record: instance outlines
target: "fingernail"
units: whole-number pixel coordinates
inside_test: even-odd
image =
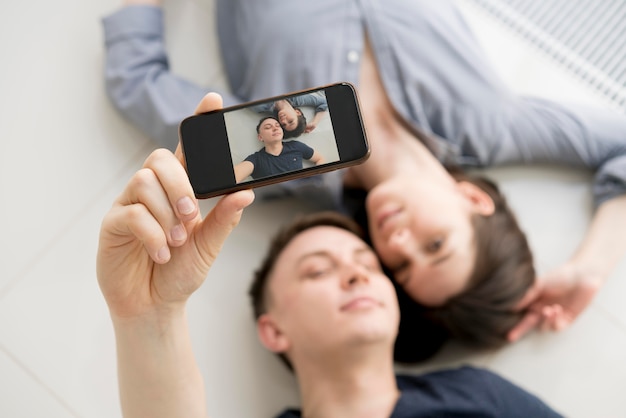
[[[193,213],[195,209],[195,205],[192,200],[188,197],[187,196],[182,198],[177,202],[177,207],[180,214],[185,215],[189,215]]]
[[[162,262],[166,262],[169,260],[170,256],[170,252],[168,247],[166,246],[165,246],[158,250],[157,257],[158,261]]]
[[[172,228],[171,233],[171,238],[175,241],[183,241],[186,237],[186,232],[184,228],[181,224],[179,224]]]

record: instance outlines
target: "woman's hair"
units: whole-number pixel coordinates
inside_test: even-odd
[[[284,139],[290,138],[294,138],[298,137],[305,131],[307,124],[306,118],[300,108],[294,106],[294,110],[298,111],[298,118],[297,116],[298,123],[296,127],[291,131],[284,129]]]
[[[466,290],[450,299],[442,306],[428,309],[426,315],[449,330],[450,334],[460,340],[475,346],[486,348],[494,348],[504,345],[507,341],[507,332],[524,317],[525,310],[515,309],[517,305],[535,281],[535,272],[532,255],[526,236],[519,226],[515,216],[497,186],[487,178],[456,172],[450,174],[458,181],[467,181],[479,187],[493,199],[495,210],[491,216],[475,215],[472,220],[475,237],[476,253],[475,264]]]

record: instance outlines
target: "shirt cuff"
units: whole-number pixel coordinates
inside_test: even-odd
[[[159,7],[144,5],[133,5],[124,7],[110,15],[102,19],[105,41],[107,45],[122,39],[138,36],[141,37],[162,37],[164,29],[163,20],[163,10]]]

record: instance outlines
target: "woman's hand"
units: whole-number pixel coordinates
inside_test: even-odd
[[[560,331],[570,325],[590,303],[604,282],[603,278],[598,275],[586,271],[574,262],[570,262],[537,279],[537,282],[518,305],[519,310],[527,309],[526,315],[514,328],[509,331],[508,337],[509,341],[516,341],[531,330],[537,327],[542,330]]]
[[[313,131],[317,126],[317,124],[312,122],[309,123],[308,122],[305,128],[304,133],[309,133]]]

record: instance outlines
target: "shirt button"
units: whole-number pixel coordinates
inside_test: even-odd
[[[353,63],[357,63],[359,60],[359,54],[357,51],[353,50],[352,50],[348,52],[347,57],[348,62]]]

